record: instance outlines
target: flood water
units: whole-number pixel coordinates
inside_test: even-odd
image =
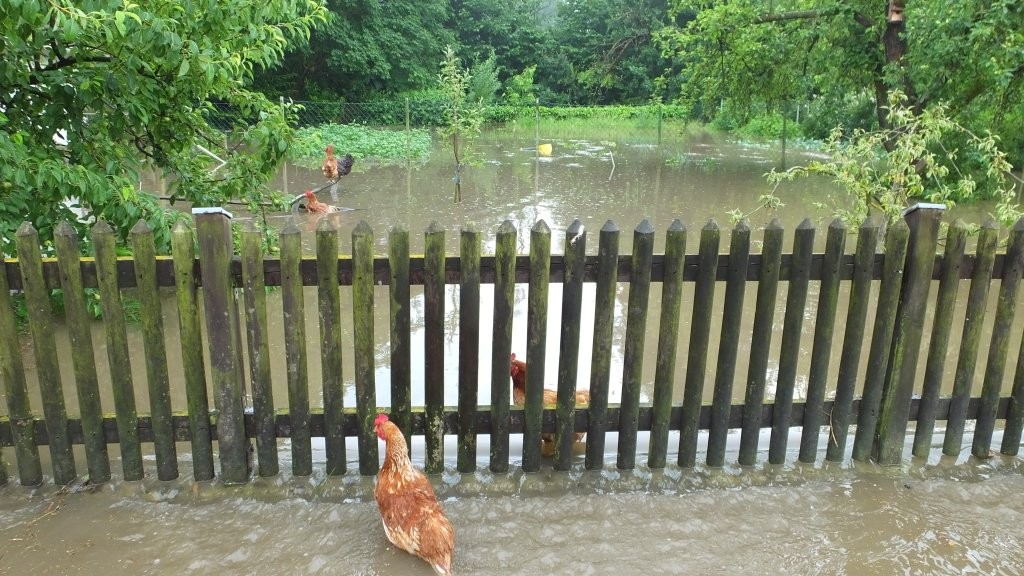
[[[572,471],[498,475],[486,471],[486,438],[481,438],[482,459],[477,474],[455,474],[453,445],[448,447],[449,471],[433,480],[457,532],[455,573],[562,574],[1009,574],[1024,573],[1024,465],[1019,458],[957,459],[932,458],[889,470],[859,463],[803,465],[771,466],[652,470],[583,472],[581,456]],[[187,444],[180,444],[181,480],[159,483],[148,458],[146,480],[138,482],[115,481],[70,491],[17,487],[12,448],[2,449],[12,480],[0,493],[0,574],[431,574],[427,566],[387,544],[372,499],[372,481],[353,472],[339,479],[323,475],[324,453],[315,451],[313,477],[291,477],[289,442],[279,443],[283,475],[237,488],[191,481]],[[423,231],[434,221],[447,231],[448,254],[458,254],[458,232],[464,225],[481,231],[485,254],[493,253],[494,232],[505,219],[517,225],[520,254],[529,251],[529,229],[542,218],[551,229],[553,255],[562,253],[566,228],[578,217],[588,231],[587,253],[596,253],[598,231],[610,218],[621,228],[620,254],[630,253],[632,229],[646,218],[656,227],[656,252],[662,251],[665,229],[678,217],[689,227],[688,253],[695,253],[700,228],[712,217],[723,227],[722,251],[728,251],[729,210],[751,211],[759,195],[770,190],[762,175],[780,163],[779,152],[766,147],[733,145],[706,133],[662,142],[556,140],[552,157],[537,158],[532,139],[486,135],[479,144],[485,163],[462,174],[463,202],[454,204],[451,161],[441,149],[421,168],[357,166],[335,195],[325,189],[319,199],[352,210],[329,216],[340,229],[341,253],[350,254],[352,228],[362,219],[372,225],[377,255],[387,254],[387,232],[396,225],[410,230],[413,253],[422,252]],[[776,190],[786,205],[770,215],[761,210],[749,216],[755,245],[770,217],[780,217],[790,246],[793,228],[806,216],[818,227],[816,251],[821,251],[830,212],[815,205],[838,191],[826,180],[802,180]],[[387,287],[376,293],[376,385],[378,406],[390,405]],[[446,404],[455,405],[458,362],[458,290],[452,286],[446,295]],[[322,406],[315,288],[306,290],[310,398],[314,407]],[[413,404],[423,403],[422,291],[413,290]],[[610,402],[618,401],[628,287],[620,286],[617,301]],[[318,170],[289,166],[276,185],[295,195],[323,182]],[[279,213],[268,218],[274,228],[298,225],[309,253],[319,216]],[[556,367],[561,292],[553,285],[549,313],[548,368]],[[518,286],[512,347],[526,354],[526,286]],[[170,366],[180,365],[176,309],[168,297],[164,320]],[[93,331],[105,411],[113,408],[101,325]],[[812,284],[803,329],[801,381],[806,382],[817,289]],[[275,399],[279,408],[287,408],[284,350],[272,349]],[[688,303],[681,318],[675,399],[681,399],[689,318]],[[643,402],[652,397],[656,331],[651,329],[645,349]],[[268,294],[271,341],[283,341],[280,291]],[[786,290],[780,285],[769,382],[774,385]],[[741,339],[733,403],[742,402],[750,338]],[[490,403],[490,352],[483,341],[480,362],[480,404]],[[591,325],[582,325],[580,387],[588,385]],[[70,361],[61,355],[68,414],[78,414]],[[148,411],[144,363],[133,362],[138,409]],[[351,346],[342,351],[347,406],[354,406]],[[28,338],[24,346],[34,410],[41,412]],[[492,297],[487,286],[482,290],[483,335],[489,338]],[[846,294],[842,295],[831,375],[836,376]],[[718,336],[713,330],[705,402],[710,400]],[[186,409],[182,382],[171,380],[174,410]],[[656,326],[661,291],[652,290],[648,326]],[[1017,329],[1010,344],[1009,374],[1024,330]],[[141,329],[130,327],[131,348],[141,354]],[[806,162],[815,153],[789,151],[787,162]],[[956,354],[951,354],[943,390],[950,389]],[[979,223],[983,210],[967,209],[963,218]],[[351,307],[351,293],[342,289],[343,316]],[[720,289],[714,304],[720,317],[724,291]],[[745,300],[751,311],[755,298],[752,283]],[[955,328],[949,349],[957,350],[960,333]],[[683,303],[692,302],[692,285],[686,286]],[[351,326],[344,326],[343,340],[351,342]],[[58,346],[67,346],[67,334],[58,333]],[[985,366],[978,362],[976,388]],[[80,471],[85,457],[75,448]],[[350,469],[357,455],[350,446]]]

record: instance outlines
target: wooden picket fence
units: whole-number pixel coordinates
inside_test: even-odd
[[[883,253],[879,226],[869,220],[859,227],[855,251],[846,253],[847,228],[838,221],[828,226],[825,253],[813,254],[814,227],[806,220],[794,232],[792,253],[783,254],[783,228],[775,221],[764,230],[761,254],[751,254],[751,230],[742,222],[731,231],[728,252],[720,254],[721,229],[712,222],[700,229],[696,253],[686,254],[688,232],[678,220],[666,231],[664,254],[653,254],[655,231],[646,220],[633,231],[631,255],[619,255],[619,230],[610,220],[599,232],[597,255],[586,255],[587,233],[577,221],[566,232],[564,255],[551,255],[551,230],[541,221],[530,230],[529,255],[516,254],[517,229],[508,221],[497,230],[495,254],[482,257],[480,232],[462,229],[458,256],[445,256],[445,231],[433,225],[426,230],[424,256],[410,256],[408,231],[390,230],[387,257],[373,255],[373,231],[363,222],[352,233],[352,256],[339,255],[338,231],[324,218],[316,230],[316,258],[303,258],[297,227],[282,230],[280,258],[264,258],[256,229],[242,230],[238,256],[233,256],[230,215],[218,209],[194,211],[194,229],[180,223],[173,231],[173,257],[156,257],[151,230],[142,222],[130,234],[134,259],[116,258],[114,232],[102,221],[92,231],[94,258],[82,258],[71,226],[57,229],[55,259],[41,257],[37,232],[27,223],[17,232],[18,259],[4,262],[0,280],[0,370],[10,416],[0,419],[0,446],[13,446],[20,484],[37,486],[44,478],[38,446],[49,447],[54,482],[63,486],[79,477],[71,445],[84,444],[89,480],[96,484],[112,477],[107,445],[118,443],[124,480],[143,478],[142,442],[153,442],[158,479],[178,477],[176,442],[190,442],[194,478],[213,479],[216,457],[222,482],[238,483],[279,473],[278,438],[290,438],[293,475],[313,473],[312,437],[325,437],[327,474],[347,473],[346,438],[357,438],[359,474],[378,472],[378,443],[371,422],[384,409],[407,435],[425,436],[425,469],[432,474],[444,470],[444,435],[457,435],[457,470],[469,473],[477,468],[477,435],[490,435],[489,469],[501,473],[510,469],[510,434],[523,434],[522,470],[541,469],[540,433],[556,433],[555,470],[571,468],[573,432],[587,432],[586,469],[605,467],[605,432],[618,432],[616,467],[635,468],[639,431],[650,431],[646,466],[661,469],[673,454],[679,467],[693,467],[702,450],[708,467],[724,465],[729,430],[741,429],[738,463],[756,464],[761,430],[771,428],[768,462],[784,463],[791,427],[802,427],[798,460],[813,463],[820,453],[819,433],[828,428],[825,460],[843,461],[850,427],[856,425],[851,454],[854,459],[901,464],[910,421],[915,421],[913,455],[928,456],[937,420],[945,422],[944,454],[959,455],[967,420],[974,420],[972,454],[988,458],[998,419],[1003,421],[1001,453],[1017,455],[1024,423],[1024,354],[1019,352],[1011,396],[1000,397],[1024,259],[1024,221],[1011,229],[1005,253],[997,253],[998,227],[982,225],[975,254],[966,254],[968,227],[957,221],[948,227],[942,255],[937,253],[941,207],[921,206],[885,230]],[[159,289],[175,289],[188,410],[184,415],[172,413]],[[528,284],[526,357],[530,359],[526,408],[510,407],[509,364],[515,284]],[[374,285],[390,286],[391,407],[378,406],[375,397],[373,334]],[[272,394],[265,286],[280,286],[284,312],[288,410],[279,414]],[[132,288],[140,302],[150,404],[148,415],[137,412],[120,292]],[[80,417],[67,418],[48,293],[63,289]],[[102,305],[115,415],[102,413],[84,290],[97,287]],[[303,286],[317,286],[324,411],[310,410]],[[410,289],[423,285],[425,336],[425,404],[411,406]],[[31,408],[11,295],[24,292],[43,403],[41,419]],[[662,283],[653,403],[641,406],[642,364],[651,283]],[[629,285],[620,405],[608,403],[615,293],[621,283]],[[969,279],[966,315],[951,396],[939,397],[958,290]],[[801,334],[812,281],[818,288],[806,401],[794,402]],[[775,403],[764,402],[778,286],[787,283]],[[545,367],[549,284],[563,284],[558,368]],[[712,399],[703,398],[716,284],[726,283]],[[459,285],[459,358],[444,358],[444,291],[448,284]],[[751,339],[744,403],[731,406],[740,337]],[[682,398],[673,398],[681,315],[691,315]],[[590,347],[590,405],[576,408],[573,399],[582,346]],[[354,346],[355,406],[343,406],[341,347]],[[458,407],[444,406],[444,365],[458,362]],[[490,406],[478,406],[480,354],[491,354]],[[743,302],[751,282],[757,285],[752,333],[742,334]],[[980,396],[971,397],[981,339],[990,338]],[[928,310],[933,314],[923,383],[915,379]],[[836,327],[840,285],[850,283],[845,326]],[[558,402],[554,409],[540,405],[546,380],[557,380]],[[841,328],[842,351],[835,379],[829,380],[831,348]],[[480,350],[482,313],[494,319],[489,350]],[[353,317],[341,318],[340,287],[351,287]],[[494,310],[480,310],[481,284],[494,284]],[[594,315],[593,342],[580,342],[580,318]],[[872,285],[880,282],[870,338],[867,323]],[[593,309],[584,310],[583,284],[596,283]],[[996,310],[987,310],[989,287],[1000,279]],[[352,323],[352,342],[341,340],[342,321]],[[991,334],[981,334],[985,315],[995,314]],[[858,378],[863,347],[869,346],[864,379]],[[694,282],[693,302],[682,299],[685,282]],[[672,430],[679,431],[678,447],[668,446]],[[204,327],[211,366],[204,366]],[[243,405],[245,387],[252,393],[252,408]],[[0,461],[0,484],[8,479],[5,465]],[[697,434],[708,431],[704,450]]]

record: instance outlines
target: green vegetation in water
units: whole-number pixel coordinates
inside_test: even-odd
[[[341,124],[322,124],[322,125],[296,130],[295,139],[290,149],[290,159],[297,164],[310,167],[319,167],[323,161],[325,145],[334,144],[336,154],[340,156],[350,152],[356,160],[355,169],[367,162],[372,162],[378,165],[400,165],[409,162],[420,164],[424,163],[430,158],[432,141],[429,130],[418,128],[402,131],[372,128],[364,126]]]

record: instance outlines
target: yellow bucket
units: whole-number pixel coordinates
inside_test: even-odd
[[[537,148],[538,154],[541,156],[550,156],[552,152],[552,144],[548,143],[539,144]]]

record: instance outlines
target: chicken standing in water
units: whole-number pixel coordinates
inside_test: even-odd
[[[417,556],[429,563],[438,574],[448,575],[452,573],[452,561],[454,545],[454,529],[444,513],[430,483],[424,474],[413,466],[409,458],[407,444],[401,430],[384,414],[379,414],[374,423],[376,434],[387,444],[384,463],[379,473],[374,493],[388,540],[397,547]]]
[[[352,154],[347,154],[338,160],[334,155],[334,145],[328,145],[325,149],[326,156],[322,166],[322,172],[327,179],[331,181],[337,181],[340,177],[348,175],[351,171],[354,161]]]
[[[520,407],[525,406],[526,392],[527,362],[516,359],[514,352],[511,356],[510,374],[513,384],[512,396],[514,405]],[[554,455],[555,443],[555,435],[550,433],[541,433],[541,453],[546,456]],[[557,403],[557,391],[545,388],[543,392],[543,404],[545,408],[554,407]],[[575,401],[577,406],[589,404],[590,396],[589,390],[577,390],[575,394]],[[580,442],[586,434],[583,433],[574,433],[574,442]]]

